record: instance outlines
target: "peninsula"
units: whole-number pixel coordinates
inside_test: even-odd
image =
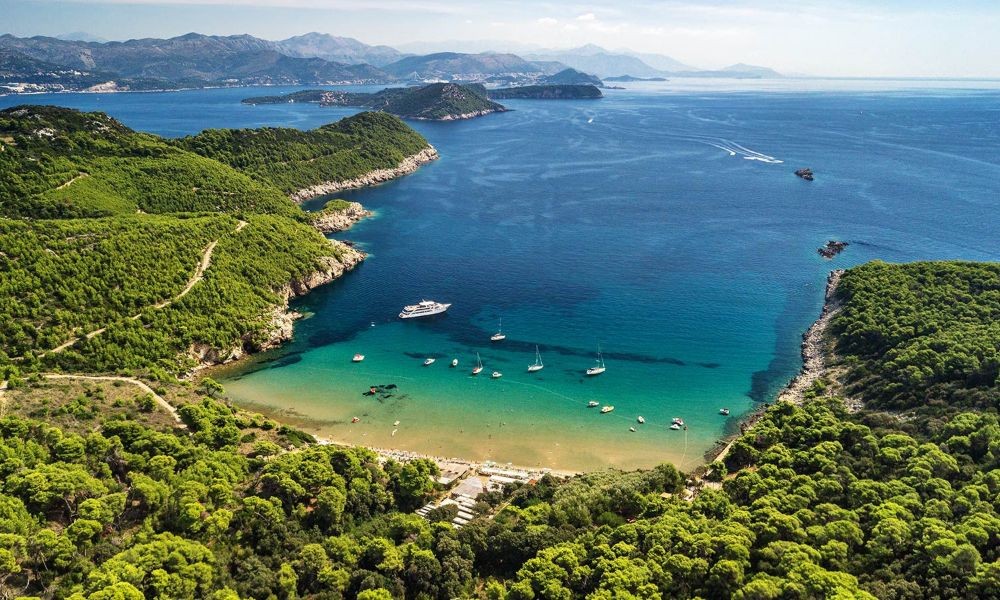
[[[435,83],[423,86],[403,88],[387,88],[375,93],[365,93],[330,90],[308,90],[285,95],[253,97],[242,100],[243,104],[271,104],[291,102],[311,102],[326,106],[354,106],[391,113],[406,119],[446,121],[468,119],[506,110],[503,106],[490,100],[484,86],[477,84]]]
[[[413,170],[419,157],[437,156],[427,141],[397,118],[383,113],[364,113],[309,131],[274,128],[254,130],[212,130],[173,141],[134,131],[106,115],[45,106],[22,106],[0,111],[0,264],[8,300],[0,307],[0,360],[15,359],[34,369],[57,369],[67,372],[117,372],[124,369],[180,376],[199,366],[233,361],[250,352],[268,349],[290,338],[295,313],[288,310],[288,300],[339,277],[364,259],[362,252],[323,237],[319,231],[345,227],[365,212],[357,206],[334,206],[312,218],[294,203],[322,184],[380,180]]]

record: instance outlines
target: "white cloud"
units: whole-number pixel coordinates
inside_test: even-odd
[[[597,19],[596,15],[592,12],[588,12],[590,13],[585,13],[578,16],[576,20],[583,21],[596,21]]]
[[[555,25],[559,22],[557,19],[549,17],[544,17],[537,19],[537,23],[541,25]]]

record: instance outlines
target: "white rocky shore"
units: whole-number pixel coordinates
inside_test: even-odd
[[[312,219],[311,224],[322,233],[334,233],[344,231],[348,229],[356,223],[374,214],[367,210],[359,202],[351,202],[342,210],[324,210],[316,213],[312,213]]]
[[[303,315],[289,308],[290,300],[308,293],[315,288],[335,280],[354,268],[365,259],[364,253],[341,242],[334,240],[330,240],[340,258],[332,255],[320,258],[322,267],[307,276],[290,282],[276,292],[282,299],[280,304],[274,307],[269,322],[263,331],[252,332],[246,335],[237,346],[226,349],[218,349],[205,344],[196,344],[191,347],[189,355],[200,363],[196,371],[207,367],[225,364],[241,359],[249,353],[263,351],[273,348],[291,339],[293,335],[293,322]]]
[[[415,154],[407,157],[395,168],[374,170],[362,176],[353,179],[342,181],[328,181],[302,189],[289,196],[297,204],[313,198],[346,190],[375,185],[397,178],[415,171],[421,166],[438,158],[438,153],[433,146],[429,146]]]

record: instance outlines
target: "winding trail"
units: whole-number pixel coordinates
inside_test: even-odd
[[[62,184],[55,188],[57,190],[63,189],[69,186],[75,182],[79,180],[90,176],[89,173],[83,172],[77,175],[68,181]]]
[[[52,380],[65,379],[90,380],[97,381],[119,381],[133,384],[151,395],[160,407],[170,414],[177,423],[180,428],[187,429],[186,425],[182,421],[180,415],[174,407],[148,385],[140,380],[134,378],[119,376],[97,376],[81,375],[59,374],[42,374],[43,378]],[[4,382],[2,387],[6,388],[6,382]]]
[[[179,293],[172,297],[155,304],[145,310],[165,308],[184,297],[193,289],[195,285],[203,279],[205,273],[211,265],[212,255],[219,241],[214,239],[204,250],[194,273],[185,286]],[[59,353],[72,346],[79,341],[81,337],[88,340],[106,331],[107,327],[103,327],[72,339],[43,354],[50,354]],[[249,223],[240,219],[233,233],[241,231]],[[130,318],[137,321],[142,315],[143,310]]]
[[[0,384],[0,420],[6,416],[6,405],[7,401],[6,396],[6,391],[8,384],[8,380],[3,380]]]

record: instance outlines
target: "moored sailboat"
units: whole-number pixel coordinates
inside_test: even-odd
[[[595,366],[591,367],[586,370],[586,375],[591,376],[595,376],[604,373],[606,369],[602,354],[601,352],[600,345],[598,345],[598,349],[596,362]]]
[[[528,366],[528,372],[534,372],[542,370],[544,368],[544,364],[542,362],[538,346],[536,344],[536,360],[534,364]]]
[[[479,354],[477,351],[477,363],[471,372],[472,375],[477,375],[483,371],[483,365]]]

